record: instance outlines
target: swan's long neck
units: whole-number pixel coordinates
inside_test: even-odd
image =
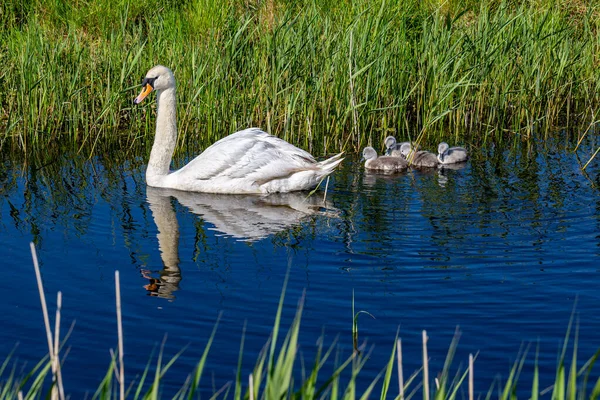
[[[146,179],[148,185],[160,187],[168,174],[173,153],[176,145],[177,137],[176,98],[176,92],[175,87],[157,91],[157,108],[156,131],[154,142],[151,152],[146,172]]]

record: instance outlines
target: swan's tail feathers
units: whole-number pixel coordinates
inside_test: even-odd
[[[341,158],[344,153],[345,152],[341,152],[329,158],[318,163],[320,165],[318,166],[324,167],[328,165],[333,163]],[[340,163],[336,163],[337,166]]]
[[[320,171],[320,175],[323,177],[328,175],[332,173],[335,169],[344,159],[342,156],[344,153],[342,152],[326,160],[319,162]]]

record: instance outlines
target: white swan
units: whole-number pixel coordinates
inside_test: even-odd
[[[374,148],[370,147],[366,147],[363,151],[363,159],[367,161],[365,161],[365,169],[370,170],[388,172],[396,172],[406,170],[408,167],[408,163],[404,158],[400,157],[386,156],[378,157],[377,153]]]
[[[437,158],[441,164],[450,164],[464,162],[468,160],[468,154],[466,149],[462,147],[455,147],[449,148],[449,145],[445,142],[441,142],[438,147],[438,154]]]
[[[149,186],[199,192],[235,194],[285,192],[313,189],[342,162],[341,153],[319,163],[309,153],[292,145],[257,128],[249,128],[230,135],[214,143],[202,153],[179,170],[171,172],[169,168],[177,139],[176,96],[176,82],[172,71],[165,66],[157,65],[148,71],[142,83],[143,90],[133,103],[138,104],[154,90],[157,90],[157,108],[156,133],[146,172],[146,181]]]

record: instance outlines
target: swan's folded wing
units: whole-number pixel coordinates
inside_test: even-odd
[[[201,154],[174,174],[183,174],[198,180],[206,180],[221,177],[228,177],[229,179],[244,178],[253,180],[259,184],[287,176],[297,171],[311,169],[316,167],[316,161],[309,153],[296,147],[281,139],[275,137],[255,128],[251,128],[230,135],[220,140],[209,147]]]

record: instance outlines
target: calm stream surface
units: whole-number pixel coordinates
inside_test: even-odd
[[[518,390],[525,396],[530,389],[535,346],[539,343],[540,388],[552,384],[558,357],[574,305],[579,319],[579,367],[600,347],[600,169],[596,160],[583,175],[571,142],[541,142],[504,150],[492,146],[473,150],[473,157],[462,169],[415,171],[389,176],[366,173],[356,159],[348,158],[330,182],[326,207],[322,207],[322,190],[305,203],[305,194],[267,197],[222,196],[155,190],[145,187],[143,159],[115,163],[103,158],[83,159],[66,153],[55,163],[41,167],[5,159],[0,167],[0,259],[3,266],[0,345],[2,359],[19,343],[12,358],[19,368],[32,368],[48,350],[29,245],[32,240],[36,245],[53,322],[57,291],[63,292],[62,333],[75,321],[63,372],[66,391],[78,399],[97,388],[110,363],[109,349],[117,347],[114,271],[120,270],[125,340],[126,381],[130,382],[140,375],[167,333],[164,353],[167,359],[188,346],[163,380],[164,394],[174,394],[200,358],[220,311],[222,315],[202,381],[203,392],[209,393],[235,378],[240,342],[246,320],[243,366],[244,383],[271,331],[285,277],[289,271],[282,326],[287,331],[302,293],[306,292],[300,339],[302,358],[310,366],[321,335],[327,348],[337,338],[341,359],[352,354],[352,295],[354,291],[356,309],[370,312],[359,317],[359,341],[375,347],[360,378],[365,387],[387,363],[398,326],[403,343],[405,377],[421,366],[421,330],[427,330],[429,338],[430,376],[435,377],[441,369],[456,326],[463,332],[453,366],[465,368],[469,353],[480,353],[475,363],[476,391],[484,394],[496,379],[506,379],[522,344],[532,344]],[[587,142],[578,152],[586,162],[599,143]],[[398,393],[395,377],[391,393]]]

